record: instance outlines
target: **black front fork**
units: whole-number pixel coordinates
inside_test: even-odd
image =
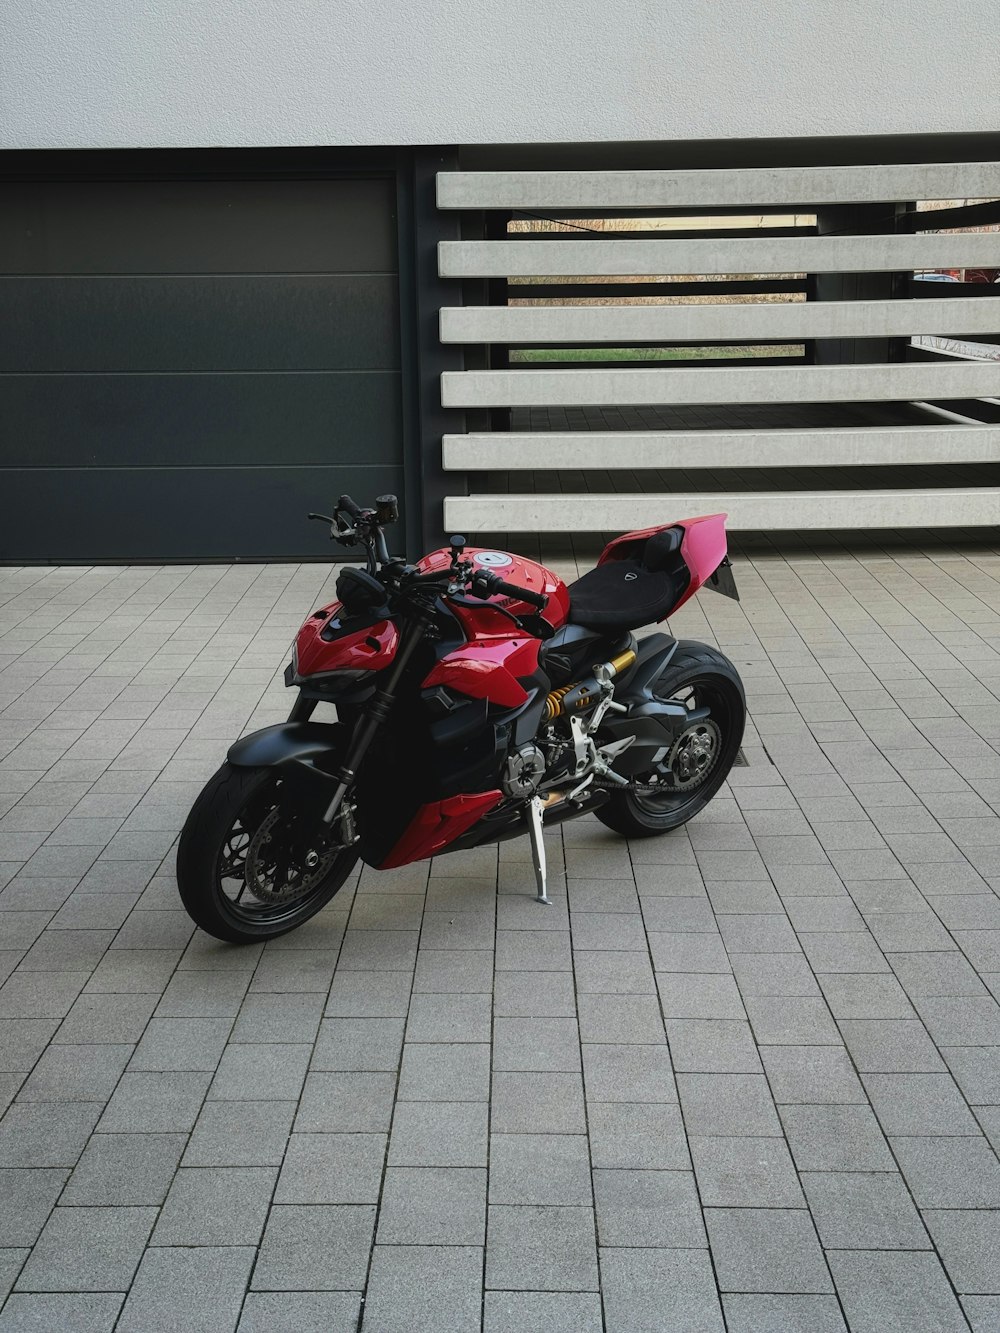
[[[379,728],[389,715],[399,683],[416,649],[422,640],[429,622],[424,617],[414,621],[399,650],[385,684],[376,691],[356,723],[343,764],[333,776],[337,784],[329,804],[322,817],[322,823],[328,827],[332,826],[345,796],[354,781],[360,764]]]

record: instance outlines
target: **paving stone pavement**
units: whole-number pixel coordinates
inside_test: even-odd
[[[532,903],[527,843],[512,842],[381,875],[365,869],[312,924],[263,948],[225,948],[193,930],[175,895],[173,845],[189,804],[237,734],[282,718],[290,702],[279,679],[291,636],[310,606],[332,598],[332,566],[0,569],[0,1095],[0,1329],[338,1333],[565,1332],[928,1333],[1000,1329],[1000,560],[995,547],[930,538],[920,548],[746,545],[735,561],[742,604],[704,595],[674,619],[674,633],[719,643],[744,675],[752,717],[742,766],[706,813],[674,836],[626,844],[589,819],[549,838],[553,907]]]

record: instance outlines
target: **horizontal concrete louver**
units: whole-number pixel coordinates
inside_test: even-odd
[[[776,364],[768,357],[732,365],[656,362],[583,365],[524,363],[510,369],[450,371],[441,378],[442,405],[474,412],[512,408],[515,428],[444,436],[444,469],[469,474],[471,495],[450,497],[444,509],[447,526],[483,531],[574,532],[640,526],[690,512],[727,510],[736,529],[976,526],[1000,523],[1000,489],[982,469],[1000,458],[1000,359],[857,360],[844,364]],[[987,232],[852,234],[752,234],[642,238],[527,233],[507,239],[442,242],[438,254],[440,276],[462,280],[515,279],[508,294],[518,305],[457,305],[439,312],[442,343],[540,349],[703,345],[929,337],[1000,342],[1000,288],[956,291],[925,283],[906,284],[905,276],[921,270],[1000,268],[1000,234]],[[780,209],[791,214],[827,205],[1000,198],[1000,162],[971,162],[783,169],[631,172],[451,172],[437,176],[438,208],[599,216],[602,210]],[[762,303],[628,304],[624,282],[674,275],[796,275],[803,274],[896,274],[897,300],[770,300]],[[585,298],[595,280],[609,285],[615,300],[587,305],[544,304],[532,298],[541,281],[550,292]],[[500,468],[535,475],[535,485],[512,484],[509,492],[477,494],[477,477]],[[926,486],[890,469],[943,466],[951,469]],[[846,423],[804,420],[819,405],[844,405]],[[694,486],[655,485],[655,473],[694,470]],[[838,468],[834,490],[810,486],[809,468]],[[560,470],[576,474],[575,490],[546,494]],[[752,413],[767,408],[775,414],[774,429],[752,429]],[[579,477],[601,472],[605,494]],[[658,410],[672,428],[649,428]],[[776,484],[746,479],[757,468]],[[643,293],[671,294],[666,283]],[[546,412],[560,425],[547,430]]]

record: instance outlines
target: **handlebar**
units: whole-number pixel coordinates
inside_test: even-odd
[[[477,596],[488,597],[498,594],[504,594],[533,606],[542,612],[549,602],[547,596],[505,581],[489,571],[479,570],[473,577],[470,590]]]
[[[349,495],[343,493],[337,502],[336,509],[344,512],[355,519],[362,517],[363,511]]]

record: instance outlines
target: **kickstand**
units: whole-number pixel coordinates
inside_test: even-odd
[[[532,850],[532,860],[535,873],[537,892],[535,901],[547,905],[551,905],[551,901],[547,895],[546,858],[543,839],[543,814],[544,804],[541,798],[534,796],[529,803],[529,834]]]

